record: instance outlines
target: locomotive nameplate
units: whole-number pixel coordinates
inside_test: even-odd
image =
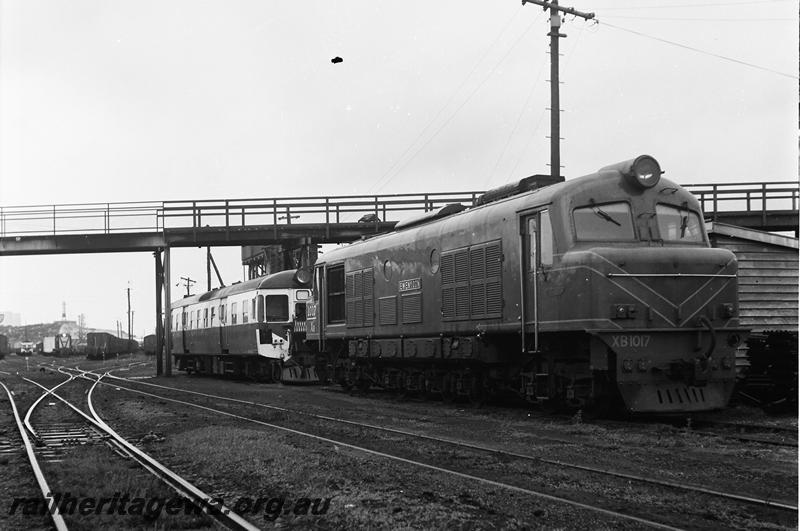
[[[646,348],[650,342],[651,338],[650,334],[620,335],[615,334],[611,336],[612,340],[611,348]]]
[[[415,279],[403,280],[399,281],[399,292],[412,291],[421,289],[420,278],[413,278]]]

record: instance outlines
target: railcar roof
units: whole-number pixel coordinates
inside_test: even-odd
[[[172,308],[182,307],[200,302],[222,298],[249,291],[260,289],[301,289],[308,288],[308,286],[296,280],[296,270],[286,270],[220,288],[204,293],[187,297],[172,303]]]

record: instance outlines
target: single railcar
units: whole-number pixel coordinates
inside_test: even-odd
[[[0,359],[3,359],[9,352],[9,344],[7,335],[0,334]]]
[[[151,356],[156,354],[156,337],[153,333],[149,335],[145,335],[143,339],[142,346],[144,353]]]
[[[662,177],[657,160],[645,155],[566,182],[535,176],[484,194],[471,209],[454,204],[398,224],[395,231],[325,253],[315,264],[308,339],[318,342],[319,350],[330,357],[342,384],[441,394],[446,399],[462,396],[479,401],[491,394],[512,393],[533,401],[579,406],[609,406],[640,413],[676,413],[722,408],[728,403],[735,381],[734,354],[748,332],[738,325],[737,262],[731,251],[710,248],[699,203],[687,190]]]
[[[171,346],[178,370],[203,374],[224,375],[255,378],[260,380],[309,383],[318,381],[316,354],[305,342],[306,304],[311,296],[308,279],[303,279],[302,270],[280,272],[189,297],[173,303],[171,307]]]
[[[119,338],[111,334],[103,332],[91,332],[86,334],[86,354],[88,359],[107,359],[122,354],[135,352],[139,348],[138,341]]]

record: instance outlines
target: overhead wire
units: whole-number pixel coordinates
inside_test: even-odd
[[[641,20],[666,21],[687,21],[710,22],[745,22],[749,23],[754,22],[765,22],[788,21],[793,21],[794,19],[785,17],[781,18],[716,18],[710,17],[706,18],[694,17],[655,17],[637,16],[615,15],[605,15],[604,18],[626,19]]]
[[[521,151],[519,157],[509,173],[509,180],[513,179],[518,167],[528,152],[535,139],[546,113],[547,109],[543,107],[540,113],[533,131],[530,136],[530,138]],[[583,36],[585,29],[581,27],[576,40],[575,38],[572,49],[567,56],[566,65],[568,66],[574,57],[579,44]]]
[[[632,10],[651,9],[695,8],[700,7],[733,7],[743,5],[763,4],[783,2],[794,1],[796,0],[750,0],[741,2],[721,2],[699,3],[679,4],[643,5],[639,3],[633,5],[621,7],[619,6],[597,6],[592,8],[597,11],[624,10],[628,11]]]
[[[539,69],[521,109],[518,114],[517,119],[512,129],[502,150],[499,155],[494,167],[488,175],[487,179],[484,184],[484,188],[487,188],[494,178],[494,176],[512,140],[518,129],[530,101],[535,93],[542,75],[544,71],[544,67],[547,61],[541,61]]]
[[[766,67],[752,63],[725,56],[673,41],[650,35],[644,33],[619,26],[606,22],[597,21],[597,23],[616,29],[657,41],[720,59],[745,66],[772,73],[792,79],[800,79],[799,76],[790,74]]]
[[[521,5],[519,10],[512,15],[502,29],[496,36],[488,47],[484,51],[480,58],[474,63],[472,68],[459,85],[450,95],[445,103],[427,123],[416,137],[403,152],[391,165],[373,184],[369,189],[371,191],[377,187],[379,183],[385,179],[413,148],[420,140],[446,109],[450,106],[456,95],[460,93],[464,87],[486,57],[496,45],[499,40],[504,36],[522,9]],[[384,183],[379,186],[384,186]]]
[[[534,19],[531,23],[513,43],[502,57],[490,70],[466,98],[417,150],[416,149],[400,166],[396,165],[414,146],[424,135],[427,130],[450,104],[454,97],[463,87],[497,41],[502,34],[494,41],[473,68],[459,87],[431,121],[426,126],[417,138],[390,169],[370,187],[370,191],[378,191],[387,184],[415,159],[420,152],[426,148],[466,105],[492,76],[499,67],[527,34],[541,16]],[[518,17],[519,10],[512,18],[511,22]]]

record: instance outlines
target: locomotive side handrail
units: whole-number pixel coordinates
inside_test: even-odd
[[[0,238],[31,235],[102,234],[141,232],[159,233],[169,229],[234,228],[255,225],[276,226],[297,223],[312,223],[329,227],[334,224],[360,222],[396,221],[411,215],[436,209],[452,203],[472,205],[483,192],[478,191],[408,194],[360,195],[234,199],[217,199],[154,201],[14,206],[0,207]],[[714,184],[692,184],[682,185],[698,198],[706,217],[716,220],[719,213],[742,211],[760,214],[764,225],[769,211],[798,211],[800,186],[793,181]]]

